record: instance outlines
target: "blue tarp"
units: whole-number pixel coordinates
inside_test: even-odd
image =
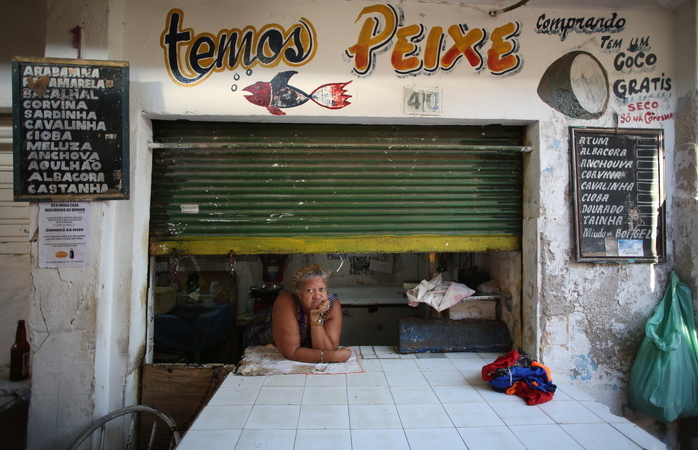
[[[215,344],[223,339],[231,328],[231,303],[225,303],[220,305],[211,307],[203,306],[178,306],[168,313],[154,316],[154,343],[157,348],[189,352],[199,352]]]

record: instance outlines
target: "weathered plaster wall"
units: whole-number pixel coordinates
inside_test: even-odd
[[[5,42],[14,42],[14,45],[4,45],[0,47],[0,112],[11,114],[11,58],[16,55],[43,56],[45,41],[44,25],[46,14],[45,1],[37,0],[26,1],[18,0],[8,0],[3,5],[3,13],[0,19],[0,41]],[[21,319],[27,320],[29,316],[31,289],[31,265],[29,256],[25,251],[24,254],[16,254],[0,255],[0,315],[0,348],[9,349],[14,341],[17,321]],[[9,366],[10,351],[3,351],[0,355],[0,366]]]
[[[677,72],[682,74],[677,90],[678,102],[676,124],[676,154],[673,169],[676,175],[676,191],[674,195],[675,209],[686,212],[676,217],[675,231],[672,238],[676,243],[675,249],[676,272],[691,288],[694,293],[698,292],[698,246],[696,242],[698,234],[698,176],[697,171],[698,119],[696,68],[698,64],[696,42],[697,38],[695,28],[688,25],[696,20],[695,4],[685,7],[681,14],[677,15],[677,31],[681,45],[679,49],[683,57],[677,60]]]
[[[672,246],[668,243],[668,262],[660,265],[642,264],[592,264],[575,262],[574,234],[569,225],[573,223],[572,199],[570,189],[569,153],[565,151],[566,141],[565,123],[555,120],[553,129],[557,128],[541,147],[549,151],[541,150],[541,194],[538,303],[540,334],[540,359],[555,372],[567,377],[583,390],[611,408],[611,412],[638,420],[627,400],[626,386],[629,373],[642,337],[644,324],[664,292],[668,271],[671,267]],[[665,428],[645,421],[646,428],[669,444],[674,438]],[[666,158],[668,167],[673,158],[671,144],[667,144]],[[672,210],[667,208],[667,227],[671,230]],[[667,186],[672,186],[673,174],[666,173]],[[612,127],[614,122],[610,121],[602,126]],[[667,142],[673,139],[668,132]]]
[[[30,259],[28,255],[0,255],[0,283],[3,287],[3,292],[0,298],[0,344],[2,349],[9,349],[13,344],[15,339],[17,323],[18,320],[26,320],[29,316],[31,292],[31,284]],[[0,358],[0,366],[9,367],[10,361],[10,351],[5,351]],[[22,272],[16,269],[23,268]]]
[[[696,76],[698,63],[698,40],[695,24],[698,19],[695,1],[683,8],[676,17],[676,27],[679,45],[677,49],[684,57],[677,59],[677,71],[681,76],[677,89],[678,102],[676,124],[676,155],[674,165],[676,176],[676,190],[674,196],[674,209],[682,212],[676,215],[672,238],[675,250],[674,254],[675,264],[674,269],[682,281],[688,285],[693,293],[694,312],[698,318],[698,176],[698,98],[698,80]],[[696,418],[678,420],[679,440],[683,448],[695,448],[698,444],[697,422]],[[653,425],[661,428],[661,423]]]
[[[506,323],[513,342],[514,347],[524,347],[522,339],[521,302],[521,289],[522,283],[521,276],[522,272],[521,267],[521,252],[496,252],[494,253],[486,253],[481,256],[483,261],[479,267],[489,274],[490,278],[495,281],[501,292],[508,294],[499,301],[500,314],[498,318]]]
[[[428,30],[467,22],[468,29],[483,28],[489,37],[501,26],[521,24],[514,51],[524,63],[507,75],[497,75],[486,65],[477,70],[465,60],[451,69],[435,71],[434,75],[400,76],[391,65],[390,53],[395,41],[376,54],[374,69],[360,76],[345,51],[356,43],[366,16],[356,21],[363,8],[383,3],[368,1],[192,1],[183,6],[180,30],[215,36],[223,29],[253,27],[258,31],[271,24],[286,30],[303,18],[315,29],[317,50],[313,58],[291,68],[287,63],[219,71],[192,87],[179,85],[168,75],[163,42],[173,4],[167,0],[86,2],[73,0],[49,3],[47,56],[76,57],[68,30],[79,24],[85,26],[84,58],[128,60],[131,67],[131,200],[120,202],[99,202],[92,210],[94,268],[33,271],[36,289],[32,309],[35,378],[30,427],[43,432],[30,435],[30,448],[62,448],[90,418],[135,400],[138,367],[145,339],[148,219],[151,163],[151,118],[185,118],[200,120],[441,124],[515,123],[528,125],[528,140],[535,150],[526,157],[525,215],[521,275],[522,342],[525,348],[559,373],[578,381],[580,386],[619,412],[625,400],[623,389],[644,321],[660,296],[671,264],[601,265],[574,263],[568,126],[616,126],[615,114],[624,118],[630,101],[656,100],[655,112],[667,117],[651,124],[632,122],[632,127],[664,127],[668,167],[674,167],[674,127],[671,115],[676,109],[675,88],[649,87],[625,100],[609,92],[609,103],[597,119],[573,118],[554,109],[539,98],[537,88],[547,67],[567,52],[585,50],[597,57],[611,82],[657,76],[674,78],[676,57],[673,15],[663,12],[635,12],[627,8],[617,15],[626,21],[622,32],[547,34],[535,31],[542,14],[557,17],[611,16],[612,10],[551,10],[528,7],[497,17],[458,4],[395,2],[406,25],[421,24]],[[311,103],[285,109],[286,116],[277,116],[245,99],[241,89],[258,81],[270,81],[279,71],[298,70],[289,83],[308,92],[323,84],[350,81],[351,105],[333,111]],[[404,86],[441,88],[443,114],[433,118],[404,114]],[[656,60],[652,67],[614,69],[614,58],[635,38],[645,38]],[[604,35],[626,40],[623,48],[608,48]],[[669,191],[668,226],[673,230],[674,196]],[[667,172],[667,187],[674,188],[674,174]],[[481,55],[486,55],[492,41],[485,39]]]
[[[130,202],[94,202],[92,210],[92,240],[93,266],[88,268],[42,269],[37,267],[36,257],[38,249],[35,242],[32,247],[34,291],[30,318],[33,353],[32,396],[27,448],[64,448],[75,435],[93,419],[117,408],[137,401],[138,370],[145,343],[147,257],[144,253],[147,243],[147,228],[144,221],[147,211],[147,205],[137,198]],[[78,25],[84,27],[82,57],[86,59],[119,59],[122,39],[107,45],[108,37],[119,37],[122,19],[120,2],[101,1],[84,4],[80,2],[49,2],[46,57],[75,58],[78,52],[72,45],[71,29]],[[31,207],[32,229],[37,229],[38,206]],[[141,173],[141,180],[148,179]]]
[[[0,48],[0,91],[0,110],[11,111],[12,101],[11,78],[11,58],[15,56],[43,56],[45,45],[46,0],[5,0],[3,4],[0,32],[0,37],[6,44]]]

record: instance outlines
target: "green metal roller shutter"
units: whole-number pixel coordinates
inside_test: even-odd
[[[150,236],[152,254],[167,254],[173,251],[203,254],[358,252],[510,250],[519,248],[522,217],[522,167],[523,131],[520,127],[396,126],[219,123],[176,121],[155,121],[154,133]]]

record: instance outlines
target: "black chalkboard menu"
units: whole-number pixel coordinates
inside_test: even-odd
[[[16,57],[12,64],[13,88],[14,197],[16,201],[80,201],[129,199],[128,130],[129,92],[128,63],[122,62]]]
[[[665,249],[664,188],[663,184],[664,158],[662,129],[598,129],[574,127],[570,129],[576,229],[576,259],[580,262],[663,262],[666,256]]]

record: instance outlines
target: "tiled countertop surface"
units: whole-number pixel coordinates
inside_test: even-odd
[[[554,400],[540,405],[528,406],[521,398],[496,392],[480,376],[482,365],[492,362],[500,355],[487,353],[399,354],[391,347],[358,347],[366,373],[339,375],[284,375],[253,377],[229,375],[184,437],[178,449],[185,450],[214,449],[286,449],[321,450],[468,449],[565,449],[664,449],[664,444],[626,419],[611,414],[606,407],[559,377],[553,380],[557,387]]]

